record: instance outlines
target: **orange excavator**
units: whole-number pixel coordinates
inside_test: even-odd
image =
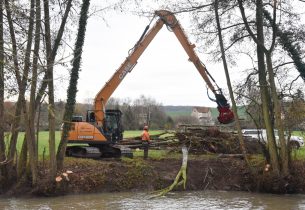
[[[132,156],[130,149],[119,146],[116,143],[122,139],[123,129],[121,123],[122,112],[118,110],[106,110],[105,106],[108,100],[127,74],[131,72],[137,63],[137,61],[142,54],[156,35],[164,25],[171,31],[174,33],[189,57],[189,60],[193,63],[211,91],[212,91],[215,97],[214,101],[217,103],[217,107],[219,112],[218,121],[223,124],[227,124],[234,121],[234,116],[227,101],[222,92],[204,65],[200,60],[194,50],[195,46],[190,43],[175,15],[169,11],[163,10],[155,11],[155,17],[159,17],[158,18],[153,27],[149,30],[152,20],[146,28],[138,41],[130,51],[128,56],[111,78],[97,94],[94,101],[94,110],[87,110],[86,121],[83,121],[81,117],[76,116],[72,119],[73,123],[69,132],[68,143],[86,143],[90,146],[68,146],[66,152],[67,156],[86,157],[91,157],[95,158],[102,157],[109,157]],[[214,85],[212,84],[211,80],[213,81]]]

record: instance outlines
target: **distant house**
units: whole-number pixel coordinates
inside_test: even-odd
[[[191,116],[196,117],[199,121],[199,123],[203,125],[207,125],[210,126],[215,125],[215,123],[212,116],[210,108],[206,107],[193,107],[193,109],[191,115]]]

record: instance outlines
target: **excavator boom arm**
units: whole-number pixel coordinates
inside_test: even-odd
[[[108,100],[112,94],[119,85],[126,75],[127,73],[131,72],[134,67],[137,63],[137,61],[144,51],[160,30],[164,24],[173,31],[177,38],[188,55],[190,61],[192,61],[195,66],[211,91],[215,94],[216,100],[220,114],[218,120],[222,123],[227,123],[232,122],[234,117],[232,112],[227,101],[223,95],[222,95],[221,91],[216,89],[210,80],[208,75],[207,70],[198,57],[194,50],[195,45],[191,44],[188,39],[184,31],[179,22],[176,18],[171,12],[164,10],[160,10],[155,12],[155,13],[159,18],[153,27],[145,34],[143,34],[132,50],[132,51],[119,68],[105,85],[98,93],[95,98],[95,115],[96,121],[98,125],[102,125],[105,115],[105,106]],[[219,93],[217,91],[221,92]]]
[[[158,10],[160,11],[156,11],[156,13],[163,21],[174,33],[182,46],[189,57],[189,59],[195,66],[202,77],[205,81],[209,88],[213,93],[216,91],[209,78],[208,79],[207,71],[204,65],[202,64],[195,51],[194,52],[195,45],[190,43],[184,31],[179,22],[176,18],[171,12],[164,10]]]
[[[94,103],[95,114],[97,125],[101,125],[103,122],[105,114],[105,106],[108,100],[112,94],[119,85],[126,75],[127,73],[131,72],[134,67],[137,63],[137,61],[142,54],[153,39],[160,30],[164,24],[162,20],[158,20],[156,23],[140,42],[135,45],[132,51],[118,69],[104,86],[98,93],[95,98]]]

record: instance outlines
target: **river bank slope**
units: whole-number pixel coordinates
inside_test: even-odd
[[[51,183],[47,181],[48,172],[42,165],[40,168],[40,177],[38,186],[33,188],[27,184],[15,186],[3,194],[9,196],[54,196],[70,194],[95,193],[100,192],[144,191],[148,191],[152,192],[169,186],[175,178],[181,166],[181,160],[178,158],[164,158],[143,160],[141,156],[133,159],[124,158],[119,160],[112,159],[106,160],[97,160],[73,158],[66,158],[64,169],[57,175],[62,181],[55,181]],[[251,171],[243,159],[237,158],[220,158],[216,156],[191,156],[188,162],[186,190],[214,190],[263,192],[274,193],[305,193],[305,163],[302,161],[294,161],[290,177],[275,177],[265,170],[265,166],[264,162],[256,157],[251,160]],[[184,190],[180,187],[175,190]]]

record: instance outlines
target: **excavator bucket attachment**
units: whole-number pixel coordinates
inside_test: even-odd
[[[234,116],[233,112],[230,109],[230,107],[222,107],[218,106],[219,116],[217,118],[219,122],[223,124],[227,124],[233,122],[234,120]]]
[[[227,101],[227,100],[222,93],[218,94],[215,94],[216,100],[216,104],[217,102],[218,108],[217,106],[219,112],[218,121],[223,124],[227,124],[233,122],[234,120],[234,115],[232,111],[230,110],[230,106]]]

